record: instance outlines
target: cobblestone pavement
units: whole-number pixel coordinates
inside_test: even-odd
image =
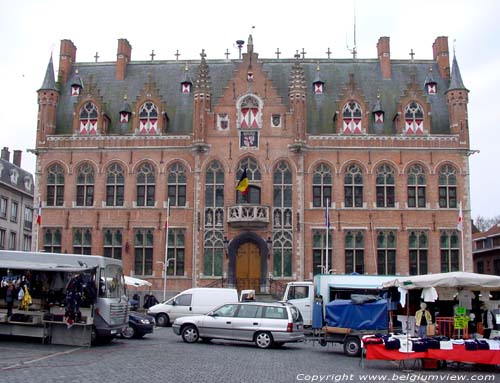
[[[412,364],[401,366],[394,362],[380,361],[364,361],[364,369],[360,363],[360,359],[344,356],[340,345],[320,346],[311,342],[287,345],[279,349],[260,350],[253,345],[216,341],[209,343],[186,344],[168,328],[156,328],[154,333],[140,340],[117,339],[110,344],[88,348],[41,344],[33,340],[21,340],[9,338],[0,338],[0,383],[66,383],[83,382],[87,383],[172,382],[186,383],[211,382],[322,382],[395,381],[418,382],[438,381],[443,382],[457,380],[466,381],[500,381],[500,370],[492,368],[479,369],[471,366],[434,371],[423,371]]]

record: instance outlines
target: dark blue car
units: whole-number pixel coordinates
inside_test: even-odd
[[[129,318],[128,325],[122,333],[121,336],[127,339],[136,338],[136,339],[141,338],[146,334],[153,333],[155,324],[155,319],[151,316],[137,312],[131,311],[129,314]]]

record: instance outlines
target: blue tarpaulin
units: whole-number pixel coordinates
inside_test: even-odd
[[[335,300],[329,303],[325,307],[325,318],[327,326],[334,327],[350,328],[354,330],[384,330],[388,329],[388,308],[386,299],[381,299],[375,302],[360,304],[353,304],[351,300]]]

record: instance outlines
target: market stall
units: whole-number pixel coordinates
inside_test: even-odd
[[[403,337],[397,337],[408,346],[397,348],[387,346],[388,340],[384,339],[379,342],[367,340],[364,344],[367,360],[390,360],[429,359],[469,363],[492,364],[500,364],[500,341],[495,340],[496,333],[492,333],[489,340],[468,339],[472,338],[484,338],[479,334],[469,334],[467,330],[469,321],[473,320],[472,309],[472,303],[480,300],[482,305],[487,304],[490,310],[498,314],[498,301],[491,300],[491,292],[500,291],[500,276],[461,272],[450,272],[397,278],[382,284],[387,288],[397,288],[401,295],[401,306],[409,308],[408,296],[410,291],[421,290],[420,301],[434,302],[437,306],[441,300],[454,303],[454,317],[435,317],[433,325],[437,324],[436,329],[437,333],[435,337],[428,333],[429,339],[434,338],[435,344],[422,347],[422,343],[426,343],[427,337],[418,338],[408,330]],[[409,322],[414,314],[408,311],[405,317]],[[413,341],[414,347],[411,347]]]

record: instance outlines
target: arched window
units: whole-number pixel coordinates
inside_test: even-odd
[[[147,101],[140,107],[139,112],[139,134],[158,134],[158,107],[152,101]]]
[[[408,201],[408,207],[413,208],[426,208],[426,177],[424,168],[420,165],[413,165],[408,171],[408,183],[407,187]]]
[[[457,208],[457,182],[456,169],[449,165],[445,165],[440,168],[439,174],[439,208]]]
[[[79,133],[82,135],[93,135],[97,134],[97,130],[98,112],[97,106],[91,102],[87,102],[81,107],[79,120],[80,122]]]
[[[122,168],[119,164],[115,163],[108,167],[107,171],[106,184],[106,206],[124,206],[124,184],[125,180],[124,176],[124,172]]]
[[[76,206],[93,206],[94,200],[94,184],[95,180],[93,167],[90,164],[86,163],[80,166],[77,171],[76,190]]]
[[[359,231],[355,232],[351,231],[347,231],[345,235],[345,273],[348,274],[355,272],[360,274],[364,274],[364,237],[363,232]]]
[[[456,231],[447,232],[449,231],[442,231],[440,238],[441,265],[441,272],[446,272],[459,271],[459,238]]]
[[[376,201],[377,207],[387,208],[391,208],[395,206],[395,174],[394,170],[391,166],[387,165],[382,165],[378,167],[376,174]]]
[[[377,237],[377,273],[380,275],[396,275],[396,234],[392,231],[387,232],[383,231],[379,231]]]
[[[155,174],[154,167],[149,163],[145,163],[140,166],[138,171],[137,178],[137,198],[136,200],[137,206],[155,206]]]
[[[343,121],[343,134],[359,134],[363,133],[362,126],[362,111],[361,107],[357,102],[353,101],[349,101],[349,102],[345,104],[342,111]]]
[[[363,207],[363,176],[360,168],[356,165],[349,165],[346,170],[344,181],[345,207]]]
[[[168,197],[170,202],[170,206],[186,206],[186,196],[187,180],[185,168],[181,163],[177,162],[169,167],[167,180],[168,186]]]
[[[424,132],[423,124],[424,118],[424,112],[423,107],[419,104],[413,101],[405,107],[404,113],[405,119],[405,131],[404,129],[405,134],[423,134]]]
[[[210,231],[205,232],[204,245],[204,276],[222,276],[223,272],[223,255],[224,249],[223,236],[223,232],[221,231],[210,230]]]
[[[417,232],[413,231],[409,233],[409,263],[410,275],[420,275],[427,274],[428,266],[427,268],[428,262],[427,258],[428,250],[428,245],[427,234],[424,232]]]
[[[259,185],[255,185],[255,182],[261,182],[261,172],[257,162],[253,157],[248,157],[240,161],[236,174],[236,179],[240,180],[244,170],[246,169],[248,179],[249,183],[248,189],[246,195],[243,195],[240,191],[236,191],[237,195],[236,196],[237,202],[238,204],[242,203],[261,204],[261,188]]]
[[[281,161],[277,166],[274,172],[273,181],[273,229],[292,228],[292,173],[287,162]]]
[[[327,244],[328,243],[328,264],[331,265],[332,253],[329,249],[333,248],[332,243],[332,236],[330,230],[329,233],[328,242],[326,240],[326,230],[322,229],[313,230],[313,275],[325,273],[324,266],[326,266]]]
[[[292,250],[293,248],[292,243],[293,239],[292,234],[288,231],[278,231],[273,234],[272,246],[273,252],[273,277],[288,277],[292,276]]]
[[[47,206],[63,206],[64,202],[64,190],[65,178],[64,171],[61,165],[56,164],[51,166],[48,170],[47,179]]]
[[[134,239],[134,275],[152,275],[153,267],[154,232],[154,229],[141,228],[143,229],[136,229]]]
[[[205,228],[223,227],[224,219],[224,190],[225,186],[224,181],[224,171],[222,165],[217,161],[212,161],[206,170],[205,193],[205,219],[204,224]]]
[[[327,207],[327,199],[329,205],[331,205],[332,197],[332,172],[329,166],[323,164],[319,164],[315,169],[313,175],[313,207]]]

